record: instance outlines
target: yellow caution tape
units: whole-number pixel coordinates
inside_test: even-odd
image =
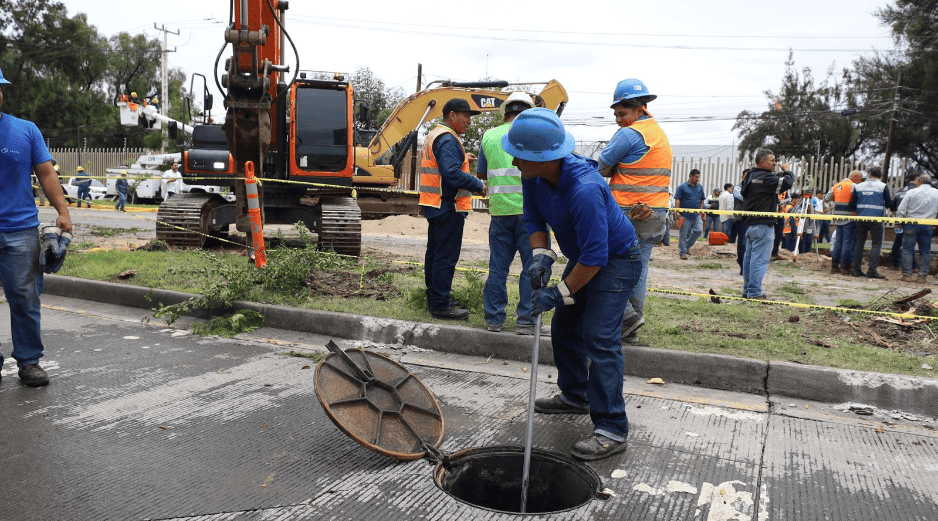
[[[647,292],[706,298],[715,298],[778,305],[784,305],[789,307],[805,309],[816,309],[865,314],[890,316],[898,318],[938,320],[938,317],[914,315],[907,313],[898,313],[874,310],[847,308],[842,307],[790,302],[750,299],[742,297],[704,293],[697,293],[648,287]]]
[[[697,213],[723,215],[768,217],[779,218],[797,217],[800,218],[808,218],[816,220],[846,220],[860,222],[880,222],[904,224],[915,224],[938,225],[938,219],[926,219],[891,217],[877,217],[808,213],[810,214],[797,213],[754,212],[750,211],[720,210],[696,209],[651,207],[657,209],[664,209],[676,211],[683,213]]]

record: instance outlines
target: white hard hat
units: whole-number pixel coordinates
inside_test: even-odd
[[[513,103],[519,103],[527,105],[527,108],[534,108],[535,106],[531,96],[527,93],[520,91],[515,91],[499,106],[499,113],[504,117],[508,106]]]

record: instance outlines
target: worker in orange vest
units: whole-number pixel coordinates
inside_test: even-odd
[[[613,109],[619,129],[600,155],[599,173],[605,177],[610,177],[610,186],[613,196],[627,216],[636,204],[647,204],[654,209],[652,217],[641,222],[632,221],[638,237],[642,259],[642,271],[635,283],[624,317],[622,332],[622,341],[633,344],[638,342],[637,331],[644,323],[643,311],[646,294],[646,284],[648,264],[653,246],[668,233],[667,214],[671,177],[672,151],[666,135],[647,109],[647,104],[658,97],[649,92],[644,83],[637,79],[627,79],[619,82],[614,92]]]
[[[856,221],[840,220],[834,220],[831,225],[835,228],[835,232],[831,249],[831,274],[841,272],[848,275],[854,259],[854,248],[857,227]],[[862,181],[862,173],[858,170],[853,170],[848,177],[833,186],[825,196],[825,201],[834,201],[833,215],[851,215],[848,208],[852,192],[852,187]]]
[[[421,153],[419,200],[428,223],[428,235],[424,266],[427,301],[430,313],[436,318],[464,320],[469,317],[468,311],[455,306],[450,296],[455,268],[459,258],[465,220],[471,209],[471,192],[484,192],[483,182],[470,174],[469,163],[475,157],[464,150],[459,135],[464,134],[471,123],[471,117],[482,112],[472,109],[466,100],[454,97],[443,106],[443,122],[428,133],[423,143]]]

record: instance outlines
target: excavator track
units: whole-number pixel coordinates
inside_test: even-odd
[[[361,252],[361,211],[353,198],[349,197],[339,197],[332,196],[321,198],[321,228],[319,232],[319,247],[324,250],[333,250],[338,253],[348,255],[359,256]]]
[[[224,200],[215,195],[197,194],[178,194],[160,204],[157,216],[156,237],[168,245],[179,248],[185,248],[198,249],[203,247],[213,231],[211,224],[213,210],[218,206],[225,204]],[[216,223],[215,227],[216,231],[219,227]]]
[[[405,215],[417,217],[421,217],[419,202],[419,198],[417,194],[401,192],[369,192],[359,189],[357,202],[361,210],[363,220],[378,220],[397,215]]]

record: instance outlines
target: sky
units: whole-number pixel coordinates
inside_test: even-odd
[[[818,83],[833,63],[838,73],[860,56],[896,50],[889,32],[873,14],[889,0],[791,0],[784,2],[711,0],[635,2],[584,0],[573,2],[454,2],[415,0],[405,2],[292,0],[285,17],[286,28],[299,50],[300,70],[352,72],[359,67],[368,67],[389,86],[403,88],[406,95],[415,92],[418,62],[423,66],[424,84],[434,80],[475,81],[489,76],[514,82],[544,82],[556,78],[571,96],[562,118],[568,130],[584,142],[608,140],[616,129],[610,106],[616,83],[625,78],[640,78],[658,98],[647,106],[675,145],[709,145],[716,154],[740,139],[731,129],[740,110],[761,112],[769,108],[763,91],[779,89],[790,49],[797,68],[810,67]],[[124,32],[163,38],[153,24],[180,34],[169,34],[169,65],[208,76],[213,91],[212,70],[229,17],[229,2],[220,0],[162,0],[152,3],[63,0],[71,16],[82,11],[105,37]],[[221,109],[221,95],[216,92],[216,111]]]

